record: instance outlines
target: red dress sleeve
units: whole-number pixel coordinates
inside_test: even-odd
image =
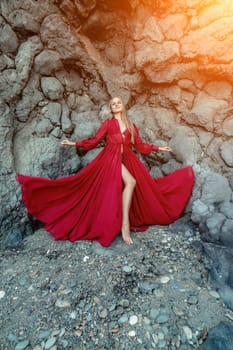
[[[134,124],[135,135],[134,133],[134,142],[135,140],[134,146],[138,152],[145,155],[149,155],[152,151],[158,151],[159,149],[159,147],[155,145],[145,143],[141,140],[138,129]]]
[[[76,148],[82,147],[83,149],[87,151],[92,149],[97,145],[99,144],[101,140],[103,140],[107,133],[108,124],[108,120],[107,120],[105,121],[104,121],[93,137],[88,139],[85,139],[81,141],[75,143]]]

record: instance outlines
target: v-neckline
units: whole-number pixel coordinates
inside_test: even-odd
[[[126,128],[122,131],[121,129],[119,120],[116,118],[114,118],[116,121],[118,125],[120,132],[122,136],[126,136],[125,135],[127,131],[127,128],[125,127]]]

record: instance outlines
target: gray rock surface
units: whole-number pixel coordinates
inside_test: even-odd
[[[210,332],[207,340],[203,345],[198,348],[201,350],[230,350],[232,349],[233,339],[233,327],[231,323],[229,322],[221,322],[220,324],[213,328]]]
[[[120,236],[106,249],[96,242],[82,241],[73,243],[66,241],[54,241],[52,237],[42,229],[37,230],[34,235],[28,236],[17,248],[1,252],[0,266],[1,272],[0,307],[0,349],[7,349],[84,349],[99,349],[103,348],[115,350],[122,349],[169,349],[192,350],[212,343],[212,350],[216,350],[213,337],[230,340],[233,314],[221,301],[219,294],[210,287],[206,268],[203,263],[201,252],[193,247],[194,243],[201,243],[199,234],[196,230],[194,236],[188,238],[172,230],[168,231],[167,227],[155,226],[143,233],[136,233],[132,235],[134,242],[133,246],[125,245]],[[217,331],[219,323],[221,332]]]

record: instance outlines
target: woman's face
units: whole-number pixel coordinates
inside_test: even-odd
[[[115,97],[115,98],[112,99],[110,103],[111,111],[114,113],[118,113],[123,112],[123,104],[120,98]]]

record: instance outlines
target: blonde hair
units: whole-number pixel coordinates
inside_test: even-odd
[[[121,116],[123,122],[126,126],[126,127],[129,131],[131,135],[131,142],[133,145],[135,140],[134,136],[135,132],[133,123],[130,120],[126,112],[125,106],[121,98],[116,96],[110,99],[109,106],[112,114],[112,111],[111,106],[113,99],[118,98],[121,102],[123,106],[123,110]]]

